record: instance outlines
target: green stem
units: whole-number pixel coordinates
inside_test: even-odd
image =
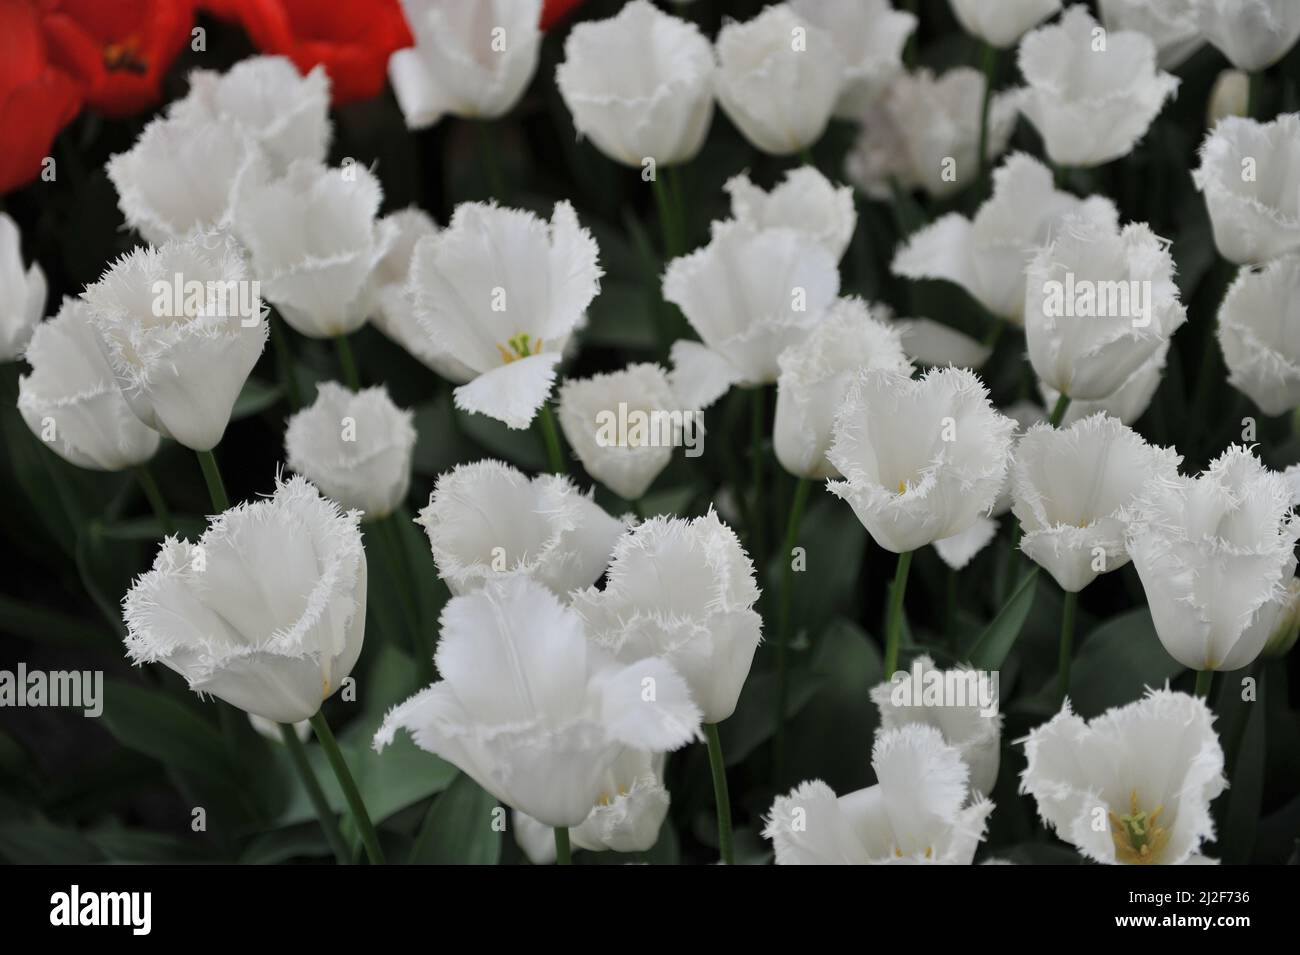
[[[1260,116],[1263,87],[1263,73],[1256,71],[1248,74],[1248,92],[1246,114],[1246,118],[1261,120]]]
[[[346,335],[336,335],[334,339],[337,356],[345,384],[354,392],[361,390],[361,383],[351,346]]]
[[[384,864],[384,857],[375,831],[355,782],[335,739],[322,712],[318,710],[310,719],[310,723],[338,781],[371,864]]]
[[[984,41],[981,58],[982,70],[985,82],[980,118],[978,146],[978,168],[980,189],[987,178],[989,162],[988,155],[988,122],[998,63],[998,50],[990,44]]]
[[[422,683],[432,682],[434,676],[432,663],[433,649],[427,642],[418,605],[415,597],[413,577],[402,540],[402,533],[395,512],[377,522],[382,526],[378,532],[385,538],[391,569],[390,573],[399,592],[399,597],[411,638],[411,645],[418,672]]]
[[[664,245],[665,259],[677,258],[682,252],[677,240],[678,232],[674,204],[668,188],[656,169],[655,175],[652,181],[652,187],[655,197]]]
[[[805,146],[799,153],[802,164],[813,167],[814,169],[818,167],[810,147]]]
[[[480,149],[483,155],[483,163],[492,197],[503,204],[506,200],[506,186],[499,162],[495,143],[492,136],[492,130],[488,122],[484,121],[477,122]]]
[[[904,608],[904,597],[913,550],[899,554],[895,577],[891,585],[886,623],[884,669],[885,679],[888,680],[897,669]]]
[[[1071,400],[1068,395],[1062,394],[1058,397],[1050,416],[1049,421],[1053,428],[1059,427],[1068,409]]]
[[[175,527],[159,487],[147,464],[142,464],[133,468],[138,481],[149,503],[165,534],[170,535],[175,534]]]
[[[777,688],[776,699],[776,730],[774,738],[774,776],[778,785],[784,777],[785,759],[785,719],[788,693],[787,664],[793,584],[793,563],[791,555],[796,543],[798,532],[811,488],[811,480],[802,476],[797,483],[780,557],[782,561],[782,576],[779,597],[779,611],[775,661]]]
[[[328,842],[339,864],[351,865],[351,854],[338,826],[337,818],[330,807],[307,758],[305,748],[292,725],[280,724],[281,735]]]
[[[751,556],[756,566],[761,568],[766,555],[765,542],[763,498],[764,483],[763,476],[764,465],[763,444],[765,435],[766,395],[762,386],[753,389],[751,399],[751,479],[752,483],[751,524]]]
[[[548,404],[543,404],[538,416],[543,437],[546,448],[550,470],[557,474],[567,474],[567,469],[560,437],[554,416]]]
[[[221,513],[229,509],[230,505],[218,465],[212,450],[195,452],[198,458],[209,493],[212,505],[216,513]]]
[[[1068,693],[1074,634],[1078,602],[1078,592],[1065,592],[1062,613],[1059,649],[1057,686],[1057,703],[1064,701]]]
[[[668,183],[675,223],[677,231],[677,248],[684,254],[688,247],[688,234],[686,210],[682,182],[683,176],[681,165],[673,165],[667,171]]]
[[[572,865],[570,838],[568,829],[564,827],[555,827],[553,830],[557,857],[556,861],[558,865]]]
[[[1207,699],[1213,682],[1214,671],[1210,670],[1197,671],[1195,686],[1195,695],[1200,698]]]
[[[703,727],[707,742],[714,790],[718,825],[719,847],[723,863],[727,865],[735,865],[732,832],[731,812],[725,766],[717,724],[705,723]]]
[[[270,324],[271,336],[278,372],[282,382],[291,411],[298,411],[303,404],[288,338],[283,328],[284,320],[278,316],[268,316],[267,320]]]

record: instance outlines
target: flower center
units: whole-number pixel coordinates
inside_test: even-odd
[[[933,857],[933,846],[927,846],[924,852],[924,858],[929,859]],[[901,848],[896,846],[894,852],[895,858],[903,858],[904,854]]]
[[[1113,811],[1109,813],[1112,829],[1112,836],[1119,861],[1130,864],[1147,864],[1155,862],[1168,840],[1170,830],[1157,824],[1157,820],[1165,807],[1159,806],[1149,813],[1140,809],[1137,792],[1132,790],[1129,815],[1120,815]]]
[[[597,806],[610,806],[616,797],[607,792],[601,792],[596,801]],[[620,785],[617,789],[617,796],[624,796],[628,795],[629,791],[627,787]]]
[[[533,339],[529,333],[521,332],[508,339],[504,346],[498,342],[496,346],[504,363],[508,364],[519,359],[529,357],[540,353],[544,342],[540,339]]]

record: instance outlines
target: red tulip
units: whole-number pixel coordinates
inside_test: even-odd
[[[544,31],[548,30],[555,25],[572,10],[581,4],[584,0],[545,0],[540,23],[540,28]]]

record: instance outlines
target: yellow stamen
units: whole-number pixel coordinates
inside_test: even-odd
[[[1117,858],[1120,862],[1131,864],[1147,864],[1156,862],[1169,837],[1169,829],[1156,823],[1163,810],[1162,804],[1149,813],[1139,808],[1138,795],[1136,789],[1131,792],[1129,815],[1122,815],[1110,810],[1109,815]]]
[[[505,344],[496,343],[496,348],[504,363],[508,364],[520,359],[541,353],[543,346],[543,339],[533,339],[529,333],[519,332],[507,340]]]

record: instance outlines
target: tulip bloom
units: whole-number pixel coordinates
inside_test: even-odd
[[[1111,200],[1100,196],[1082,199],[1055,188],[1050,169],[1025,153],[1014,153],[993,174],[993,193],[971,220],[958,213],[949,213],[911,235],[896,253],[891,268],[896,274],[915,279],[940,279],[960,285],[991,314],[1017,325],[1023,325],[1026,287],[1025,272],[1037,249],[1050,241],[1065,217],[1083,210],[1118,221],[1118,214]]]
[[[732,215],[735,221],[756,229],[787,228],[804,233],[809,239],[825,248],[837,262],[844,257],[856,227],[857,217],[851,188],[834,184],[814,167],[805,165],[787,171],[782,182],[767,192],[750,181],[746,173],[732,177],[723,186],[730,197]]]
[[[1300,37],[1300,6],[1288,0],[1194,0],[1200,30],[1206,39],[1226,56],[1236,68],[1249,72],[1258,72],[1275,64],[1292,48]]]
[[[718,34],[715,47],[718,60],[717,95],[723,110],[750,143],[763,152],[780,156],[791,155],[809,147],[822,137],[844,85],[845,62],[832,36],[801,18],[786,2],[767,6],[757,17],[742,23],[727,20]]]
[[[777,865],[971,864],[994,804],[977,795],[967,805],[969,770],[957,748],[945,742],[938,728],[912,723],[878,733],[870,757],[878,784],[837,798],[829,786],[819,780],[807,781],[774,801],[762,835],[773,842]]]
[[[708,515],[690,520],[660,517],[645,521],[624,535],[616,544],[603,591],[591,588],[573,595],[573,606],[586,623],[592,641],[624,663],[648,656],[664,658],[685,679],[706,723],[715,724],[732,715],[759,642],[762,620],[753,608],[759,597],[753,565],[733,531],[710,509]]]
[[[294,160],[301,159],[319,163],[325,160],[332,131],[329,116],[329,80],[323,68],[318,66],[302,77],[289,59],[278,56],[255,56],[238,62],[224,74],[206,70],[193,70],[189,76],[190,91],[186,97],[172,104],[168,113],[197,128],[204,123],[220,119],[232,123],[260,146],[278,176],[283,174]]]
[[[911,13],[894,10],[887,0],[792,0],[792,8],[804,20],[828,33],[846,63],[842,88],[836,101],[834,115],[839,119],[857,120],[874,103],[903,68],[902,55],[904,47],[917,26],[917,18]]]
[[[1021,791],[1034,796],[1042,822],[1089,859],[1103,864],[1191,864],[1209,861],[1200,856],[1202,844],[1215,838],[1210,804],[1226,787],[1223,750],[1213,728],[1214,716],[1202,699],[1166,690],[1149,690],[1144,698],[1086,722],[1071,712],[1068,702],[1054,718],[1033,730],[1025,742],[1027,765],[1021,780]]]
[[[61,457],[75,465],[93,470],[116,471],[142,464],[156,454],[161,436],[135,417],[120,390],[109,363],[100,350],[84,301],[68,298],[55,317],[37,326],[24,356],[33,373],[19,378],[18,409],[30,429]]]
[[[470,118],[494,119],[507,113],[520,99],[536,68],[541,36],[539,24],[543,0],[476,0],[470,4],[459,0],[402,0],[402,9],[416,42],[412,48],[397,50],[388,61],[388,74],[408,127],[415,129],[431,126],[447,114]]]
[[[92,324],[131,411],[146,425],[196,451],[208,451],[219,443],[239,394],[269,336],[260,301],[254,297],[237,247],[229,239],[196,236],[184,241],[170,242],[157,249],[136,249],[116,261],[98,282],[84,290]],[[176,287],[177,276],[204,289],[200,296]]]
[[[905,355],[898,330],[889,323],[888,309],[883,306],[871,306],[856,298],[838,300],[830,309],[826,320],[814,327],[804,341],[785,350],[778,358],[780,369],[773,435],[774,451],[783,468],[796,476],[820,480],[841,475],[825,457],[831,446],[833,421],[842,407],[847,390],[862,369],[884,369],[910,376],[912,368]]]
[[[347,509],[361,511],[368,522],[386,517],[405,499],[410,483],[412,454],[416,438],[412,412],[396,407],[382,385],[355,392],[334,382],[321,382],[315,403],[290,417],[285,432],[286,459],[290,468],[308,478],[326,495]]]
[[[1012,470],[1013,509],[1024,531],[1019,548],[1045,569],[1067,593],[1079,592],[1099,575],[1128,564],[1129,556],[1125,543],[1128,515],[1137,497],[1154,484],[1176,481],[1181,457],[1174,450],[1152,446],[1118,420],[1098,413],[1060,429],[1044,423],[1033,426],[1017,442]]]
[[[874,107],[863,116],[861,134],[846,159],[846,175],[869,197],[883,201],[892,200],[892,181],[905,189],[922,189],[935,199],[949,196],[977,181],[981,120],[986,81],[980,71],[958,66],[937,78],[927,69],[899,75]],[[989,107],[985,158],[992,159],[1005,151],[1018,116],[1020,90],[1012,90],[994,94]]]
[[[1294,187],[1300,172],[1300,114],[1288,113],[1266,123],[1232,116],[1226,117],[1207,134],[1200,151],[1201,166],[1192,173],[1195,186],[1205,195],[1216,246],[1225,259],[1238,264],[1259,263],[1300,249],[1300,191]]]
[[[993,4],[986,0],[949,0],[953,14],[966,32],[978,37],[995,48],[1004,49],[1014,46],[1023,34],[1044,20],[1056,14],[1061,8],[1061,0],[1001,0]]]
[[[35,261],[24,270],[21,249],[21,238],[16,223],[6,214],[0,212],[0,362],[12,361],[21,355],[43,314],[47,292],[47,286],[43,270]]]
[[[1297,568],[1294,550],[1300,527],[1293,515],[1291,491],[1286,477],[1267,469],[1246,447],[1231,447],[1197,478],[1180,477],[1155,483],[1135,504],[1127,545],[1144,588],[1157,633],[1166,650],[1178,662],[1197,671],[1234,670],[1246,666],[1259,655],[1287,601],[1287,586]]]
[[[194,692],[213,695],[245,711],[284,724],[314,717],[324,700],[341,686],[360,654],[364,633],[367,572],[357,512],[343,512],[300,476],[278,482],[272,497],[239,505],[213,518],[196,545],[170,536],[163,542],[151,570],[139,577],[123,600],[127,652],[134,663],[161,663],[183,676]]]
[[[946,680],[950,685],[959,679],[966,688],[976,687],[976,677],[984,675],[963,669],[943,670],[936,667],[929,656],[923,654],[915,659],[904,677],[896,675],[872,688],[870,695],[879,712],[881,731],[917,724],[931,726],[940,732],[945,743],[955,748],[969,769],[970,790],[974,797],[988,796],[996,781],[1000,760],[1000,744],[1003,719],[996,694],[997,686],[993,684],[994,695],[987,706],[979,700],[977,691],[968,696],[965,704],[957,705],[954,701],[932,697],[933,702],[926,703],[926,685],[937,680]]]
[[[1029,356],[1035,372],[1047,385],[1072,399],[1101,400],[1114,393],[1143,366],[1186,320],[1186,311],[1180,301],[1168,242],[1156,236],[1146,224],[1132,222],[1121,230],[1108,209],[1104,215],[1086,209],[1063,220],[1055,237],[1035,255],[1027,270],[1025,325]]]
[[[923,367],[945,367],[949,365],[977,370],[988,360],[992,353],[991,349],[972,337],[934,320],[922,318],[894,319],[889,324],[898,334],[905,354],[915,365]]]
[[[436,661],[442,679],[390,710],[373,741],[378,751],[390,744],[399,729],[406,729],[418,746],[456,765],[500,801],[555,828],[581,827],[606,791],[608,775],[630,751],[660,752],[679,748],[698,736],[700,715],[683,680],[665,660],[651,656],[620,664],[585,636],[581,618],[539,583],[523,576],[489,582],[481,592],[453,598],[443,611]]]
[[[566,439],[590,475],[630,502],[640,499],[670,461],[675,447],[689,440],[698,441],[703,428],[698,419],[690,422],[689,437],[685,427],[687,416],[694,418],[699,412],[681,407],[662,368],[649,364],[633,364],[617,372],[596,375],[586,379],[566,379],[559,392],[558,419]],[[629,421],[625,434],[620,431],[620,420]]]
[[[612,19],[576,24],[565,41],[565,59],[556,70],[556,83],[573,119],[575,128],[607,156],[626,165],[639,167],[649,158],[661,167],[689,161],[700,151],[713,116],[713,82],[715,69],[712,48],[696,25],[663,12],[646,0],[631,0]]]
[[[1200,31],[1196,7],[1197,0],[1100,0],[1101,16],[1107,29],[1113,31],[1135,31],[1147,35],[1156,48],[1159,67],[1167,70],[1174,69],[1185,61],[1204,44],[1205,38]]]
[[[1048,157],[1057,165],[1091,167],[1128,155],[1179,86],[1179,79],[1157,69],[1155,46],[1145,34],[1133,31],[1103,32],[1084,5],[1071,6],[1059,22],[1042,28],[1026,36],[1018,51],[1019,67],[1029,85],[1020,108],[1042,136]]]
[[[833,443],[827,458],[845,478],[828,483],[829,491],[847,501],[878,545],[899,555],[962,532],[991,509],[1004,479],[1015,422],[997,412],[989,401],[987,390],[975,374],[962,368],[933,369],[917,380],[892,371],[866,370],[851,384],[833,429]]]
[[[428,339],[476,376],[453,391],[456,408],[496,418],[514,429],[526,428],[546,401],[571,333],[584,321],[586,309],[599,290],[598,246],[590,233],[580,225],[571,204],[556,202],[550,224],[533,213],[481,203],[464,203],[457,207],[448,228],[417,241],[411,262],[410,285],[417,317]]]
[[[679,307],[704,343],[680,341],[673,346],[674,390],[689,407],[707,407],[735,383],[748,387],[775,382],[779,374],[778,356],[787,347],[799,341],[816,325],[839,293],[839,276],[834,257],[804,233],[788,228],[757,229],[744,222],[714,222],[711,242],[705,247],[670,262],[663,278],[663,297]]]
[[[1116,391],[1104,398],[1090,401],[1072,399],[1060,423],[1067,425],[1101,411],[1132,427],[1146,411],[1162,379],[1170,345],[1170,341],[1165,341],[1157,349]],[[1046,408],[1055,408],[1061,394],[1040,380],[1039,387]]]
[[[497,577],[529,576],[542,582],[560,595],[595,583],[604,573],[616,541],[623,530],[623,523],[605,513],[590,497],[581,493],[566,476],[543,474],[530,479],[517,469],[498,461],[484,460],[460,465],[439,477],[426,507],[420,511],[417,521],[426,531],[439,573],[453,594],[471,593]]]
[[[1226,294],[1219,310],[1218,337],[1229,372],[1228,382],[1249,397],[1268,415],[1280,415],[1300,405],[1300,255],[1293,254],[1272,261],[1259,270],[1242,269]]]

